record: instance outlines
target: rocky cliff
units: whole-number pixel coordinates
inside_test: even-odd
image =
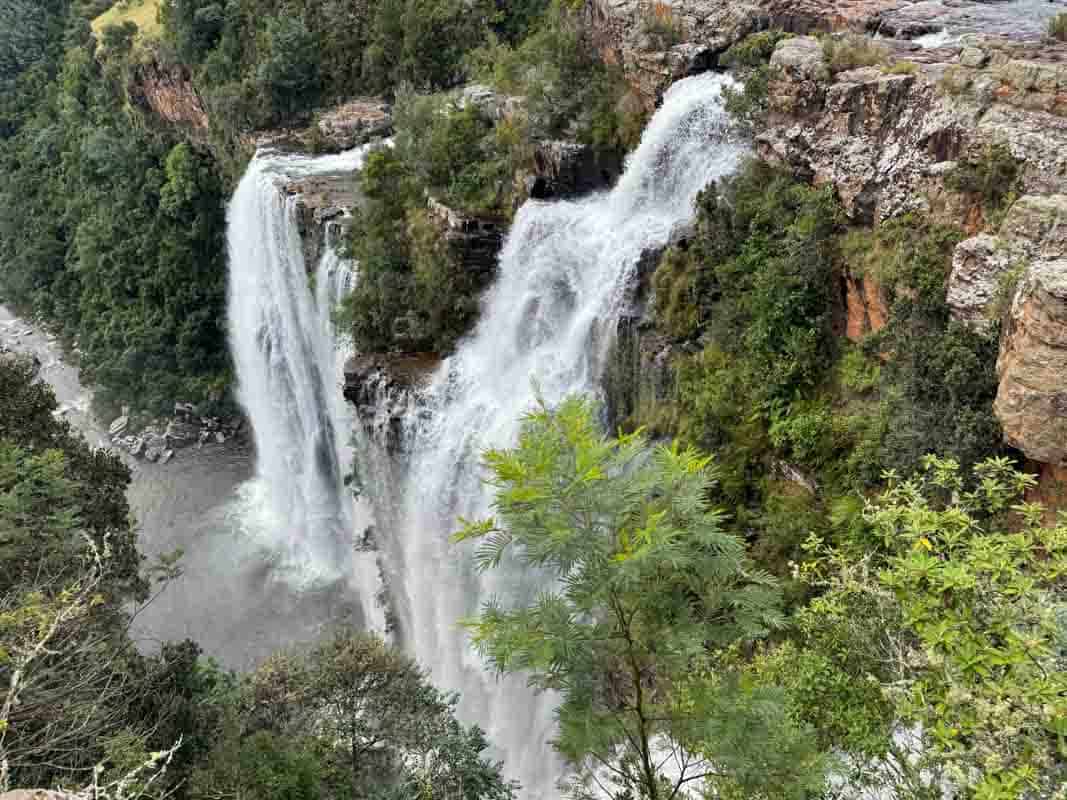
[[[153,114],[166,123],[178,127],[187,136],[197,142],[206,142],[209,125],[209,119],[204,102],[194,86],[189,68],[181,65],[164,65],[153,59],[138,66],[128,89],[130,100],[133,105]]]
[[[960,0],[740,0],[589,0],[584,9],[591,42],[608,63],[619,65],[649,108],[671,82],[693,72],[715,67],[721,54],[752,31],[772,28],[800,34],[848,30],[904,39],[933,35],[951,41],[972,33],[1019,42],[1040,41],[1049,18],[1063,7],[1038,0],[1012,0],[985,3]]]
[[[1053,42],[1034,43],[988,36],[968,36],[949,46],[925,50],[909,42],[885,42],[882,63],[834,72],[822,42],[808,36],[781,41],[771,59],[768,124],[756,137],[759,156],[834,188],[853,223],[872,225],[910,211],[961,227],[971,236],[957,245],[945,293],[955,318],[982,331],[995,332],[1004,313],[998,369],[1000,385],[995,408],[1007,442],[1034,461],[1045,485],[1067,458],[1067,265],[1067,96],[1067,50]],[[875,291],[844,276],[844,292],[849,310],[847,332],[851,339],[884,323],[885,308]]]

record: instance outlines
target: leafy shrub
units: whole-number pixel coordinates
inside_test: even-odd
[[[958,163],[957,168],[946,178],[946,185],[955,191],[976,195],[981,198],[989,210],[997,211],[1005,207],[1016,196],[1021,178],[1019,161],[1015,157],[1007,144],[998,142],[987,145],[981,152]]]
[[[491,84],[499,91],[524,97],[531,133],[540,137],[557,137],[569,132],[583,140],[602,147],[630,147],[636,144],[644,118],[644,109],[625,102],[629,89],[618,70],[606,67],[584,41],[579,14],[564,3],[556,2],[547,11],[539,26],[518,46],[495,40],[472,52],[468,59],[469,70],[476,79]]]
[[[1059,13],[1050,19],[1048,25],[1048,35],[1052,38],[1062,41],[1067,41],[1067,13]]]
[[[874,66],[887,63],[890,54],[887,48],[870,37],[858,34],[846,33],[846,34],[826,36],[822,41],[822,48],[827,65],[833,74],[861,67]]]
[[[914,62],[906,60],[896,60],[885,70],[888,74],[901,75],[915,74],[919,69],[918,65]]]
[[[868,394],[879,385],[881,374],[881,367],[879,361],[866,356],[860,348],[848,347],[844,352],[838,363],[838,373],[841,384],[850,391],[859,394]]]
[[[751,34],[729,48],[720,59],[723,65],[733,67],[741,77],[743,87],[739,90],[728,87],[724,90],[725,106],[727,112],[749,129],[754,130],[761,124],[767,113],[769,84],[771,74],[768,64],[777,44],[792,35],[778,30],[769,30]]]

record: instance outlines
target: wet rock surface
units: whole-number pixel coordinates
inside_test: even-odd
[[[358,421],[371,440],[379,444],[391,455],[405,451],[405,423],[412,406],[419,404],[421,391],[428,383],[441,363],[441,357],[431,352],[387,355],[379,354],[358,355],[348,359],[344,367],[344,397],[355,407]]]

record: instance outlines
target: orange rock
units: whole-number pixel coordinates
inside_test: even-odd
[[[845,283],[846,317],[845,336],[852,341],[858,341],[869,333],[876,332],[884,328],[888,321],[888,308],[881,287],[871,275],[858,278],[846,275],[844,279]]]

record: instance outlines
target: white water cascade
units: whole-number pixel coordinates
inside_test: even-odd
[[[280,183],[298,178],[352,174],[362,165],[365,148],[338,155],[314,158],[270,153],[257,154],[235,193],[229,209],[228,239],[230,266],[228,309],[231,345],[238,376],[238,398],[253,423],[257,457],[257,478],[242,489],[248,494],[243,505],[246,526],[274,556],[274,569],[298,585],[350,580],[362,600],[364,624],[375,627],[383,625],[374,598],[378,582],[376,569],[354,554],[353,537],[358,519],[350,491],[344,485],[344,474],[350,465],[351,418],[341,392],[341,363],[329,312],[347,290],[352,274],[328,237],[325,250],[315,274],[315,292],[310,287],[296,222],[296,198],[283,192]]]
[[[500,680],[486,671],[456,621],[474,614],[493,595],[515,600],[536,590],[535,580],[503,569],[488,575],[475,574],[468,550],[449,544],[459,516],[474,518],[487,513],[491,499],[480,482],[479,454],[486,446],[506,446],[515,440],[522,415],[535,404],[535,386],[547,403],[553,404],[572,392],[597,392],[604,357],[626,302],[626,290],[642,252],[666,245],[673,229],[693,217],[696,195],[711,181],[734,170],[745,149],[731,133],[720,95],[729,78],[704,74],[675,83],[651,121],[620,182],[612,191],[577,202],[528,202],[517,215],[502,254],[497,282],[484,299],[482,319],[476,330],[441,367],[428,391],[431,414],[413,410],[406,421],[413,444],[402,485],[394,493],[396,507],[381,544],[389,569],[393,606],[399,618],[401,642],[431,673],[438,686],[462,692],[460,714],[483,727],[504,757],[507,776],[521,781],[525,798],[550,798],[559,772],[548,743],[553,731],[553,697],[535,697],[520,677]]]

